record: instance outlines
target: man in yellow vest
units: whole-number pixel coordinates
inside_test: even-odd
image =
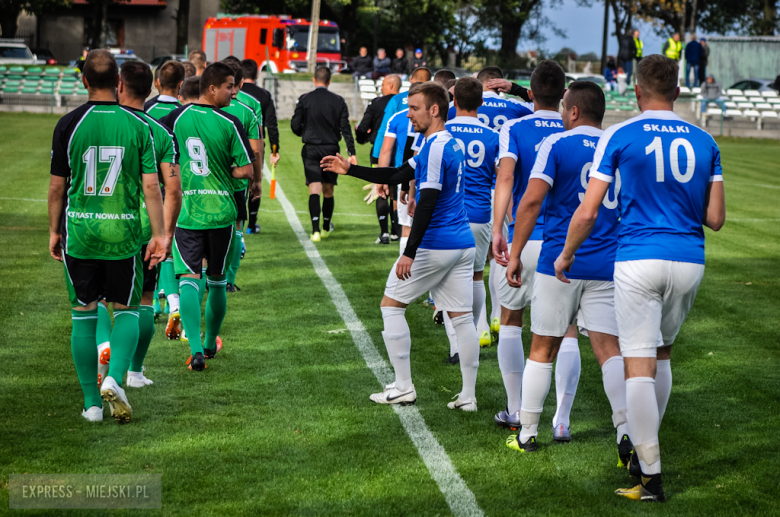
[[[635,59],[638,63],[643,57],[643,43],[639,36],[640,36],[640,31],[635,29],[633,35],[635,47],[636,48]]]
[[[665,56],[676,61],[679,61],[681,57],[682,45],[680,41],[680,34],[676,31],[668,40],[664,45],[662,52]]]

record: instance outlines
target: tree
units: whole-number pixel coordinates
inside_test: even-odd
[[[503,63],[508,64],[517,59],[517,48],[524,25],[535,14],[539,14],[542,4],[542,0],[481,0],[480,11],[480,17],[484,27],[496,27],[495,33],[500,38],[501,44],[499,52],[499,58]]]
[[[0,0],[0,28],[3,38],[15,38],[18,27],[18,18],[23,10],[29,13],[39,16],[51,12],[59,7],[66,6],[70,4],[69,0]]]

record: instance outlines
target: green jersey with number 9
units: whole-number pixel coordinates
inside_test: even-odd
[[[63,248],[66,254],[76,258],[87,259],[119,260],[131,257],[139,253],[142,243],[142,228],[140,215],[142,194],[142,174],[157,174],[153,138],[148,124],[143,119],[114,102],[99,102],[91,101],[61,118],[55,127],[52,146],[51,174],[67,178],[68,187],[61,228]]]
[[[186,229],[196,230],[221,228],[232,225],[236,221],[237,214],[233,193],[232,169],[250,164],[255,158],[242,123],[234,116],[210,105],[190,104],[177,109],[159,121],[173,131],[181,150],[179,159],[183,199],[177,226]]]
[[[241,121],[250,140],[259,140],[260,136],[259,132],[260,130],[257,118],[253,110],[245,104],[233,98],[230,105],[222,110],[235,116]],[[249,181],[245,179],[239,179],[233,178],[234,191],[242,191],[246,189]]]

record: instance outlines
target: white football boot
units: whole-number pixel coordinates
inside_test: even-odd
[[[88,421],[93,422],[99,422],[103,420],[103,406],[91,406],[88,410],[83,410],[81,416]]]
[[[460,400],[460,394],[457,394],[454,398],[458,399],[447,404],[449,409],[458,409],[462,411],[471,412],[477,412],[477,403],[476,398],[473,398],[465,400]]]
[[[125,392],[117,383],[113,377],[107,376],[103,382],[100,391],[102,400],[110,405],[112,417],[120,423],[125,423],[129,422],[132,416],[132,409],[127,399]]]
[[[142,372],[136,372],[128,371],[127,375],[126,384],[128,387],[139,388],[153,384],[153,381],[145,377],[144,372],[146,367],[142,367]]]
[[[383,404],[399,404],[403,406],[416,404],[416,392],[414,386],[412,385],[405,391],[401,391],[395,388],[395,383],[391,383],[385,387],[384,391],[370,395],[370,400],[376,403]]]

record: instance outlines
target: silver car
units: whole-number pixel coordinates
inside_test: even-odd
[[[37,59],[24,42],[24,40],[18,39],[0,39],[0,65],[31,65],[36,64]]]

